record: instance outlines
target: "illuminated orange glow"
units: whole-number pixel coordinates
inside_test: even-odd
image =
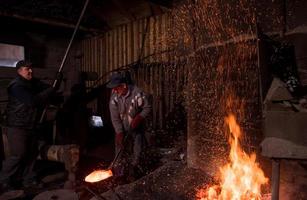
[[[255,162],[256,158],[256,153],[249,155],[244,152],[240,146],[239,142],[239,138],[242,134],[240,127],[237,123],[234,115],[229,115],[225,120],[229,127],[230,132],[229,141],[231,148],[229,156],[230,162],[221,168],[220,169],[220,184],[204,189],[200,189],[197,193],[196,198],[202,200],[257,200],[261,199],[261,186],[268,183],[268,178],[266,178],[258,163]]]
[[[92,183],[101,181],[106,179],[112,176],[113,176],[113,174],[111,170],[96,170],[94,171],[87,176],[86,176],[85,180],[86,182],[90,182]]]

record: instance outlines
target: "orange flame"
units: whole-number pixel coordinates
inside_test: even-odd
[[[199,190],[197,194],[197,198],[201,200],[257,200],[261,199],[261,187],[263,184],[267,184],[268,180],[259,166],[255,161],[256,159],[256,154],[254,153],[249,156],[241,149],[239,142],[239,138],[241,135],[241,130],[235,119],[234,115],[229,115],[225,120],[228,125],[231,134],[229,138],[229,142],[231,146],[229,157],[230,157],[230,162],[221,168],[220,167],[221,178],[220,176],[221,181],[219,186],[214,186],[207,188],[205,192],[204,189]]]
[[[102,180],[104,180],[112,176],[113,176],[113,174],[111,170],[96,170],[94,171],[87,176],[86,175],[85,181],[88,182],[95,183],[93,182],[98,182]]]

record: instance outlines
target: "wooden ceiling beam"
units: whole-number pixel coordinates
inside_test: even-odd
[[[20,14],[13,14],[2,11],[0,11],[0,17],[7,17],[14,18],[20,20],[27,21],[35,23],[45,24],[48,25],[61,27],[66,28],[71,28],[71,29],[75,28],[75,24],[68,23],[54,20],[40,18],[36,17],[19,15]],[[87,32],[102,33],[106,32],[105,31],[101,29],[85,27],[80,25],[79,30]]]

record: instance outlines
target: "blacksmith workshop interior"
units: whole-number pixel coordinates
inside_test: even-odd
[[[93,0],[0,0],[0,134],[0,156],[1,160],[0,183],[0,200],[16,199],[53,200],[259,200],[307,200],[307,0]]]

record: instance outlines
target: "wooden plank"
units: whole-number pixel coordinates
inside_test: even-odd
[[[153,115],[153,128],[156,129],[157,125],[156,119],[157,113],[157,107],[156,109],[158,102],[158,100],[156,90],[156,84],[153,83],[156,83],[156,72],[155,74],[156,68],[154,67],[151,68],[152,72],[151,75],[152,79],[151,84],[153,99],[152,105]]]
[[[144,25],[144,21],[146,20],[142,19],[139,21],[138,38],[138,44],[137,48],[138,48],[137,54],[137,58],[138,60],[143,53],[144,52],[141,52],[145,50],[142,50],[142,43],[143,37]]]
[[[144,18],[143,26],[142,43],[141,45],[144,45],[143,50],[142,57],[145,57],[149,55],[149,51],[150,47],[149,43],[150,41],[149,42],[150,27],[146,27],[148,22],[148,26],[149,26],[149,22],[151,18],[149,17],[145,19]]]
[[[113,69],[117,69],[118,67],[118,54],[119,50],[118,45],[118,29],[117,27],[114,31],[113,42],[113,52],[114,50],[113,54],[114,56],[113,59],[114,57],[114,62]]]
[[[127,57],[127,25],[124,25],[123,28],[122,40],[123,42],[123,65],[127,65],[128,64],[127,60],[128,62]]]
[[[107,51],[108,53],[107,48],[107,38],[105,33],[104,36],[104,37],[102,41],[103,45],[103,49],[102,56],[104,58],[103,60],[103,64],[102,69],[103,67],[102,74],[103,76],[107,71],[107,65],[108,67],[107,58]],[[102,81],[104,82],[104,78]]]
[[[121,67],[122,65],[123,67],[123,43],[122,39],[123,31],[122,27],[124,26],[119,26],[117,30],[118,30],[117,40],[118,44],[117,42],[118,56],[118,63],[117,68]]]
[[[110,51],[109,44],[109,33],[106,33],[105,36],[105,40],[104,38],[105,44],[105,69],[104,73],[108,72],[109,70],[109,64],[110,66],[109,59],[109,49]]]
[[[178,97],[178,94],[181,89],[181,67],[180,69],[178,65],[176,65],[176,77],[177,75],[176,84],[176,89],[174,95],[174,97],[175,103]]]
[[[96,57],[95,60],[95,72],[97,72],[98,74],[99,70],[99,59],[100,55],[99,46],[99,37],[96,37],[95,46],[95,52],[96,50],[95,57]]]
[[[101,53],[100,41],[101,43],[100,38],[101,37],[97,36],[96,43],[96,51],[97,49],[96,58],[96,67],[95,65],[96,72],[98,76],[99,77],[101,69],[100,68],[101,64],[100,66],[101,59],[101,55],[100,57]],[[94,84],[94,81],[93,82]]]
[[[147,72],[148,66],[145,66],[143,72],[144,73],[143,76],[144,81],[143,82],[144,86],[144,90],[148,93],[148,80],[147,82],[148,78],[148,70]]]
[[[169,50],[170,47],[168,45],[168,40],[170,36],[170,34],[171,34],[173,33],[169,32],[169,29],[171,25],[171,20],[169,16],[169,15],[166,14],[165,17],[166,24],[165,31],[165,35],[166,33],[165,38],[165,50]],[[171,62],[172,60],[172,56],[170,52],[168,52],[167,55],[166,62]]]
[[[164,51],[166,48],[166,36],[167,32],[166,21],[166,15],[163,15],[161,21],[161,47],[160,51]],[[165,62],[167,60],[166,58],[166,54],[163,54],[162,56],[162,60],[160,60]]]
[[[131,46],[132,48],[133,39],[132,35],[133,27],[133,23],[128,23],[126,27],[127,27],[127,33],[126,37],[128,38],[126,38],[127,44],[127,64],[130,64],[132,62],[133,52]]]
[[[85,58],[84,56],[85,60],[83,68],[85,72],[87,70],[88,62],[88,38],[85,43]],[[87,87],[87,82],[86,85]]]
[[[164,75],[165,73],[164,79],[166,80],[164,80],[166,85],[168,85],[168,87],[165,87],[165,92],[164,90],[165,96],[165,98],[164,99],[167,110],[169,113],[169,108],[170,92],[170,88],[171,84],[170,79],[170,70],[169,66],[168,66],[164,68]]]
[[[156,65],[155,67],[155,76],[156,82],[155,93],[157,97],[157,101],[156,110],[157,114],[156,118],[157,122],[157,127],[160,128],[159,114],[160,102],[161,99],[159,91],[160,86],[159,83],[159,69]]]
[[[162,50],[161,41],[161,30],[162,20],[161,22],[162,16],[160,16],[162,15],[158,16],[157,15],[154,27],[155,31],[154,29],[154,53],[155,53],[159,52],[158,53]],[[159,55],[155,55],[154,57],[157,62],[161,61],[161,54],[157,54]]]
[[[89,39],[88,42],[88,56],[89,60],[87,61],[89,61],[87,67],[87,71],[91,71],[92,69],[91,70],[93,60],[92,49],[92,44],[93,40],[91,39]],[[87,81],[88,87],[89,87],[91,86],[89,81]]]
[[[80,69],[82,72],[83,69],[85,57],[84,50],[84,45],[85,41],[83,40],[81,43],[81,53],[82,51],[81,64]]]
[[[97,65],[98,69],[98,77],[100,77],[101,76],[103,72],[102,72],[104,64],[103,66],[103,37],[99,37],[98,50],[98,67]],[[101,85],[101,82],[100,83]]]
[[[138,49],[139,39],[139,26],[138,22],[133,22],[133,62],[137,61],[138,59],[138,51],[139,47]]]
[[[113,42],[114,34],[113,35],[114,30],[113,30],[111,31],[110,32],[110,36],[109,40],[111,41],[109,41],[110,47],[109,45],[110,51],[110,56],[109,54],[110,58],[110,66],[109,71],[111,71],[114,67],[114,46]]]
[[[88,41],[87,50],[88,58],[87,63],[88,61],[87,66],[87,70],[85,71],[91,71],[90,67],[92,66],[92,61],[91,48],[91,44],[92,40],[90,38]],[[87,82],[87,86],[90,87],[90,84],[88,80]]]
[[[106,69],[107,65],[106,58],[107,51],[106,50],[106,35],[105,33],[101,39],[101,47],[102,45],[101,54],[102,60],[101,67],[102,71],[101,69],[101,73],[100,77],[101,76],[104,74],[105,74]],[[102,81],[103,83],[103,80]]]
[[[164,108],[163,93],[164,89],[163,78],[164,77],[163,72],[163,65],[162,67],[158,67],[159,71],[159,87],[160,85],[159,92],[160,99],[159,110],[159,124],[161,129],[164,128]]]
[[[174,84],[171,84],[170,90],[169,105],[169,111],[172,111],[173,110],[174,100],[174,85],[175,85],[174,83],[176,82],[174,74],[174,71],[172,66],[168,66],[170,67],[170,81]]]
[[[154,17],[150,17],[149,24],[148,40],[149,47],[148,54],[149,55],[153,54],[155,49],[154,48],[154,27],[155,19]],[[149,58],[149,62],[153,62],[153,60],[154,60],[152,56]]]
[[[91,69],[92,72],[96,72],[97,64],[97,38],[96,36],[93,40],[91,51],[92,56],[93,60],[92,66]],[[92,88],[93,82],[93,81],[89,81]]]

